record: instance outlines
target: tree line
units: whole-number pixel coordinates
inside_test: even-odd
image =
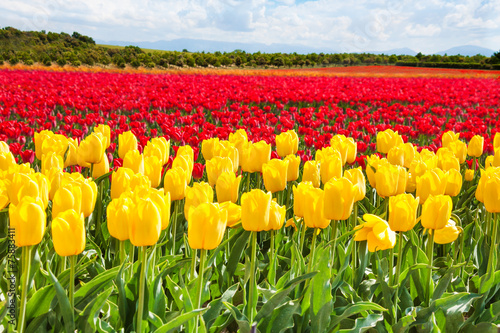
[[[302,54],[292,53],[248,53],[242,50],[237,50],[230,52],[204,52],[144,50],[136,46],[117,47],[97,45],[92,38],[76,32],[72,34],[40,31],[23,31],[10,27],[0,28],[0,64],[7,63],[14,65],[18,63],[29,65],[37,63],[49,66],[56,65],[63,66],[68,65],[77,67],[82,65],[93,66],[115,66],[119,68],[132,67],[160,68],[179,67],[228,67],[251,68],[284,68],[323,67],[365,65],[396,65],[459,68],[469,68],[500,69],[500,52],[495,53],[491,58],[479,54],[474,56],[449,55],[424,55],[420,53],[415,56],[407,55],[394,55],[359,53],[337,53],[333,54],[319,53]]]

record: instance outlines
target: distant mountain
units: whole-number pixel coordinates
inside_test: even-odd
[[[380,54],[389,55],[409,55],[414,56],[418,53],[417,52],[409,48],[405,47],[406,48],[401,48],[393,49],[385,51],[376,51],[366,52],[368,53],[380,55]]]
[[[451,48],[447,50],[436,53],[437,54],[442,55],[446,54],[451,55],[474,56],[478,54],[483,55],[488,57],[492,56],[495,51],[490,49],[477,46],[469,45],[462,45],[464,46],[459,46]]]

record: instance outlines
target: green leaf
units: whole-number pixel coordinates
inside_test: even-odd
[[[118,300],[117,304],[119,312],[120,320],[121,318],[122,323],[126,323],[127,321],[129,309],[128,308],[127,300],[124,281],[123,280],[123,275],[121,270],[117,275],[116,277],[116,281],[118,294]]]
[[[0,303],[1,312],[0,310],[0,324],[8,313],[8,308],[7,301],[3,301],[2,303]]]
[[[379,305],[375,303],[369,302],[359,302],[361,303],[351,304],[345,307],[339,308],[335,308],[328,331],[332,331],[342,320],[365,311],[386,311],[388,310]]]
[[[233,297],[238,289],[239,284],[235,284],[229,288],[223,293],[221,297],[209,303],[208,307],[209,307],[208,311],[203,315],[204,320],[206,324],[207,329],[210,329],[211,325],[213,324],[220,314],[224,302],[228,302],[232,300]]]
[[[226,306],[231,313],[238,325],[240,333],[250,333],[250,324],[248,318],[244,315],[242,314],[240,310],[231,304],[227,302],[222,303]]]
[[[26,314],[26,322],[28,322],[33,318],[37,317],[49,311],[51,303],[56,294],[56,290],[52,284],[50,284],[36,291],[27,303]]]
[[[226,271],[231,279],[233,276],[239,262],[242,254],[248,242],[248,238],[250,237],[251,231],[244,231],[238,238],[235,244],[231,250],[229,258],[226,267]]]
[[[293,315],[300,314],[300,302],[296,301],[289,301],[274,309],[271,315],[264,317],[258,326],[260,333],[273,333],[275,332],[280,333],[285,331],[290,328],[294,327]]]
[[[376,324],[384,319],[382,314],[370,314],[366,317],[358,318],[355,321],[355,325],[353,328],[349,329],[344,329],[337,331],[340,333],[353,333],[364,332],[376,326]]]
[[[67,295],[65,291],[62,287],[59,282],[50,269],[51,268],[47,266],[50,278],[51,279],[56,290],[56,294],[59,304],[59,308],[62,314],[64,321],[64,325],[66,332],[74,332],[75,328],[74,315],[74,309],[72,309]]]
[[[484,333],[497,333],[498,331],[498,326],[492,323],[480,323],[476,325],[469,324],[465,325],[461,330],[462,333],[475,333],[479,332]]]
[[[89,282],[83,285],[79,290],[75,292],[75,307],[81,309],[95,297],[99,292],[107,287],[115,279],[117,275],[120,270],[120,266],[117,266],[98,275],[93,279]]]
[[[148,313],[148,320],[154,327],[158,328],[160,327],[164,324],[160,317],[154,313],[150,311]]]
[[[111,287],[106,290],[97,296],[93,301],[89,302],[83,311],[82,311],[77,319],[80,323],[79,327],[81,331],[85,332],[94,331],[97,329],[97,320],[102,308],[106,302],[115,287]]]
[[[182,288],[179,287],[169,276],[166,277],[167,287],[171,294],[174,302],[175,302],[176,306],[179,310],[183,310],[184,308],[183,295]]]
[[[456,268],[452,267],[453,268],[448,269],[446,273],[444,275],[440,280],[433,293],[431,301],[433,301],[440,298],[446,290],[453,277],[453,273],[455,272]]]

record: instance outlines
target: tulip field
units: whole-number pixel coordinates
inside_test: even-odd
[[[0,73],[0,332],[403,332],[497,332],[500,327],[500,82],[498,77],[478,77],[472,72],[455,76],[373,75],[338,75],[312,71],[230,71],[145,73],[3,69]]]

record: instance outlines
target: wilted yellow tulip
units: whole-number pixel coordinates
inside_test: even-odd
[[[118,136],[118,154],[120,158],[124,159],[127,152],[131,150],[137,150],[138,148],[138,144],[137,139],[134,134],[130,131],[128,131],[123,133]]]
[[[394,231],[392,231],[389,225],[386,221],[375,215],[369,214],[364,214],[363,218],[365,222],[355,227],[356,232],[354,239],[356,241],[367,241],[368,249],[371,253],[372,252],[393,248],[396,242],[396,235]]]
[[[85,248],[86,240],[84,220],[83,214],[71,209],[63,212],[53,219],[52,224],[52,239],[56,253],[61,256],[66,256],[77,255],[83,252]]]
[[[452,196],[456,196],[459,194],[462,187],[462,176],[460,172],[454,169],[452,169],[447,172],[445,176],[447,180],[447,186],[446,184],[445,194],[454,197]]]
[[[269,192],[265,192],[259,189],[254,189],[249,192],[244,193],[241,198],[241,206],[242,210],[241,214],[242,228],[248,231],[257,231],[268,230],[272,194]]]
[[[64,162],[64,166],[65,168],[71,166],[78,165],[78,149],[79,145],[77,139],[69,138],[68,139],[68,150],[66,158]]]
[[[161,161],[157,156],[148,156],[150,157],[145,157],[144,162],[144,175],[148,177],[151,182],[151,186],[155,188],[159,186],[161,181],[162,170],[162,166]]]
[[[465,176],[464,177],[466,181],[472,181],[474,177],[474,170],[470,169],[467,169],[465,173]]]
[[[388,151],[387,155],[387,159],[391,164],[399,166],[404,166],[405,162],[405,151],[403,145],[399,146],[394,146]]]
[[[41,160],[42,156],[42,147],[43,141],[55,134],[51,131],[47,130],[42,130],[42,131],[38,133],[34,133],[35,153],[37,159]]]
[[[81,211],[84,215],[84,217],[88,217],[93,212],[97,198],[97,186],[95,182],[90,178],[77,177],[73,178],[68,177],[64,177],[61,181],[61,186],[64,186],[69,183],[76,185],[80,187],[82,192],[81,205]]]
[[[365,198],[366,192],[366,182],[365,177],[360,166],[357,168],[349,169],[344,172],[344,177],[350,180],[353,185],[358,185],[356,189],[356,191],[354,199],[355,202],[360,201]]]
[[[110,194],[111,192],[111,199],[119,198],[121,194],[128,190],[130,186],[130,181],[134,174],[132,170],[128,168],[121,167],[112,173],[111,189]]]
[[[445,227],[441,229],[434,230],[434,242],[438,244],[447,244],[452,242],[456,240],[461,232],[462,232],[462,228],[461,227],[457,227],[455,222],[453,220],[449,220]]]
[[[220,140],[216,137],[214,138],[206,139],[202,141],[202,145],[201,150],[205,161],[209,161],[210,160],[214,157],[214,153],[215,149],[219,144]]]
[[[233,227],[237,225],[241,220],[241,206],[238,205],[229,201],[225,201],[227,202],[220,203],[220,209],[222,210],[226,210],[228,215],[227,223],[227,227]]]
[[[500,213],[500,172],[497,172],[484,182],[483,188],[484,194],[484,204],[487,211],[491,213]]]
[[[237,177],[233,172],[222,172],[218,178],[216,183],[216,187],[217,201],[220,203],[224,202],[229,201],[236,203],[239,193],[239,188],[241,180],[241,175]]]
[[[219,144],[215,146],[213,154],[214,154],[214,157],[226,157],[230,158],[233,164],[233,172],[237,172],[238,171],[239,161],[239,153],[235,146],[231,143],[228,141],[220,141],[220,143]]]
[[[298,136],[294,130],[290,130],[277,135],[275,139],[277,151],[278,155],[283,158],[288,155],[295,154],[298,149]]]
[[[156,204],[149,198],[141,198],[135,195],[134,200],[135,208],[132,213],[132,217],[129,221],[128,225],[129,229],[129,239],[134,246],[150,246],[156,244],[160,235],[162,224],[161,214]]]
[[[287,181],[288,161],[276,159],[271,159],[268,163],[264,164],[262,168],[263,172],[263,176],[265,188],[272,193],[283,191],[286,187]]]
[[[299,176],[299,172],[300,164],[301,160],[299,156],[295,155],[287,155],[283,160],[288,161],[287,178],[288,182],[297,180]]]
[[[286,207],[285,205],[281,206],[275,201],[277,200],[273,200],[271,201],[270,212],[270,217],[269,221],[268,230],[278,230],[282,228],[283,227],[286,213]]]
[[[131,169],[134,173],[139,173],[144,174],[144,158],[142,154],[137,150],[129,150],[126,154],[123,160],[123,167]]]
[[[103,137],[103,144],[105,149],[107,149],[110,145],[111,141],[110,140],[110,128],[108,125],[104,124],[100,124],[94,128],[94,132],[97,133],[101,133]]]
[[[293,194],[294,202],[293,206],[294,210],[294,214],[295,216],[303,218],[304,216],[304,206],[306,198],[305,195],[308,190],[314,188],[311,182],[304,181],[303,181],[296,186],[293,186]]]
[[[404,144],[404,143],[400,135],[396,132],[390,129],[388,129],[380,133],[379,131],[377,134],[376,140],[377,144],[377,151],[383,153],[388,153],[391,148],[395,146],[398,146]]]
[[[389,198],[389,218],[388,222],[390,226],[391,230],[396,231],[405,232],[411,230],[415,226],[416,222],[417,209],[419,202],[419,197],[415,198],[410,194],[398,194],[400,195],[393,196]]]
[[[212,203],[213,201],[214,193],[212,188],[209,184],[204,182],[194,183],[192,187],[186,187],[186,196],[184,208],[184,214],[187,218],[190,210],[195,208],[203,203]]]
[[[81,141],[79,146],[77,150],[77,156],[78,162],[82,161],[89,164],[97,164],[101,162],[105,149],[103,142],[104,139],[101,133],[93,133],[88,136],[82,141]]]
[[[221,242],[223,238],[227,223],[227,211],[220,208],[219,204],[215,203],[204,203],[189,212],[188,220],[188,239],[190,247],[194,249],[198,249],[211,250],[217,248]]]
[[[378,194],[383,197],[389,197],[398,194],[404,193],[406,186],[407,177],[406,170],[402,167],[388,164],[390,165],[385,165],[379,166],[377,171],[375,175],[376,181],[376,189]]]
[[[342,159],[340,155],[333,154],[324,157],[320,164],[320,168],[321,180],[324,185],[331,179],[335,177],[339,178],[342,177]]]
[[[348,219],[352,212],[356,194],[358,185],[354,185],[349,179],[343,177],[341,178],[333,178],[325,184],[324,191],[324,217],[329,220],[344,220]]]
[[[467,151],[468,149],[467,144],[461,141],[457,140],[458,141],[451,142],[447,147],[448,149],[452,151],[456,158],[458,158],[460,164],[464,163],[466,159],[467,155]]]
[[[109,161],[107,156],[105,152],[100,163],[94,165],[93,170],[92,176],[95,180],[96,179],[109,172],[110,168],[109,167]]]
[[[430,195],[423,205],[421,223],[424,228],[429,229],[441,229],[445,227],[449,220],[451,216],[452,208],[452,201],[450,196],[446,195],[438,195],[436,196]]]
[[[482,155],[483,151],[484,139],[481,135],[476,135],[470,140],[468,148],[468,155],[472,157],[479,157]]]
[[[12,167],[16,165],[16,162],[14,157],[12,153],[10,152],[5,152],[7,153],[0,152],[0,170],[7,170]]]
[[[15,228],[15,243],[17,247],[36,245],[40,243],[45,233],[46,217],[44,205],[40,198],[24,197],[17,205],[11,204],[9,207],[9,211],[10,227]]]
[[[206,162],[206,170],[210,186],[214,186],[216,184],[217,180],[222,173],[227,172],[233,172],[233,163],[231,159],[227,157],[221,157],[217,156]]]
[[[242,170],[246,172],[262,172],[262,165],[266,163],[270,160],[271,154],[271,146],[264,141],[260,141],[256,143],[249,143],[242,147],[241,166]]]
[[[234,133],[230,133],[229,136],[229,141],[235,145],[235,146],[238,150],[240,158],[239,162],[241,167],[242,160],[243,148],[248,142],[248,138],[247,134],[244,129],[239,129]]]
[[[57,154],[53,152],[49,152],[49,153],[42,155],[41,166],[41,170],[42,174],[47,175],[50,170],[54,168],[57,169],[63,169],[64,165],[63,157],[58,155]]]
[[[171,200],[173,201],[178,200],[182,200],[185,196],[187,184],[186,173],[183,169],[179,167],[174,168],[170,169],[166,172],[164,179],[164,187],[165,191],[170,193]]]
[[[461,133],[455,133],[452,131],[446,131],[442,136],[442,145],[443,147],[447,147],[452,143],[459,140],[460,134]]]
[[[132,212],[135,208],[132,199],[128,196],[124,196],[112,200],[107,207],[107,225],[110,235],[115,238],[121,241],[129,240],[129,230],[128,225],[132,216]]]
[[[316,188],[306,189],[304,196],[303,208],[304,214],[304,222],[307,227],[312,228],[317,228],[324,229],[330,225],[330,220],[324,217],[325,199],[325,194],[323,190]]]
[[[434,169],[426,171],[423,176],[417,178],[416,192],[416,196],[420,198],[420,203],[424,204],[429,196],[431,195],[435,196],[444,194],[446,189],[447,183],[447,179],[443,171],[436,168]]]
[[[66,184],[62,184],[56,192],[55,191],[54,198],[52,204],[52,216],[57,217],[61,213],[68,210],[74,210],[78,213],[82,212],[82,194],[83,190],[80,186],[74,183],[68,183]]]
[[[312,185],[317,189],[320,185],[320,163],[316,161],[306,161],[304,165],[304,168],[302,178],[302,182],[311,182]]]

